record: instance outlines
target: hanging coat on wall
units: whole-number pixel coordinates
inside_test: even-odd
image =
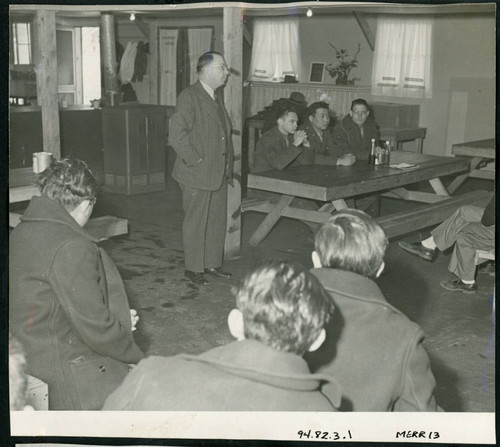
[[[137,50],[137,42],[128,42],[120,63],[120,70],[119,74],[122,82],[124,84],[131,82],[134,72],[135,61]]]
[[[143,78],[147,71],[147,61],[148,43],[144,44],[143,40],[137,43],[134,67],[134,73],[132,79],[132,83],[137,81],[142,82]]]

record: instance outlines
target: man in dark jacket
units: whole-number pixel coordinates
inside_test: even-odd
[[[312,164],[314,163],[314,153],[309,144],[306,132],[302,130],[297,130],[298,126],[298,116],[296,111],[291,107],[286,105],[277,111],[275,126],[269,130],[258,140],[255,151],[253,164],[250,168],[251,173],[257,173],[275,169],[281,170],[289,166]]]
[[[431,236],[421,242],[411,243],[403,241],[399,242],[400,247],[409,252],[429,261],[433,260],[437,250],[442,251],[455,246],[447,269],[457,277],[452,280],[444,280],[439,283],[446,290],[468,294],[474,294],[477,290],[477,285],[475,281],[475,254],[476,250],[490,251],[495,249],[495,213],[494,196],[485,208],[471,205],[466,205],[461,207],[447,219],[431,232]]]
[[[372,139],[379,140],[378,128],[375,122],[369,115],[368,104],[364,99],[359,98],[352,101],[350,113],[334,126],[333,133],[334,145],[343,153],[350,153],[354,155],[357,160],[367,160],[370,153]]]
[[[179,184],[182,191],[185,216],[183,224],[183,237],[185,261],[185,276],[193,283],[199,285],[209,284],[204,276],[204,272],[222,279],[229,279],[231,274],[221,270],[226,229],[227,211],[227,191],[228,183],[232,182],[233,160],[233,149],[231,139],[231,124],[230,119],[218,90],[224,86],[230,74],[222,53],[209,52],[202,55],[198,60],[197,69],[199,80],[184,90],[178,97],[176,110],[170,120],[169,141],[177,155],[172,175]]]
[[[340,410],[365,411],[435,411],[439,409],[434,399],[435,380],[430,368],[429,358],[423,346],[424,333],[418,325],[412,322],[400,311],[388,303],[374,280],[384,269],[384,256],[388,241],[381,227],[364,212],[353,209],[346,209],[335,213],[317,232],[315,238],[315,250],[312,255],[314,268],[312,272],[331,295],[336,311],[327,329],[327,340],[316,352],[308,353],[306,359],[313,372],[332,375],[339,380],[343,391],[343,402]]]
[[[316,349],[324,339],[324,326],[333,310],[329,297],[314,276],[302,268],[286,262],[266,262],[247,275],[236,293],[236,308],[229,314],[228,323],[231,333],[238,341],[208,351],[200,355],[179,355],[172,357],[151,357],[141,362],[130,374],[124,382],[107,400],[102,410],[197,411],[335,411],[341,400],[340,388],[334,378],[326,375],[311,374],[302,356],[306,351]]]
[[[374,120],[369,116],[368,104],[364,99],[359,98],[352,101],[350,113],[334,126],[333,133],[334,147],[337,152],[352,154],[357,161],[367,162],[371,149],[371,139],[378,141],[379,137],[378,127]],[[365,210],[374,217],[378,217],[380,209],[380,196],[376,195],[357,197],[354,202],[357,208]]]
[[[322,101],[313,103],[309,106],[306,113],[307,117],[306,123],[299,127],[300,130],[304,130],[307,135],[307,139],[314,154],[314,164],[327,164],[341,166],[350,166],[355,163],[356,157],[351,153],[344,153],[342,148],[334,144],[332,129],[330,126],[330,112],[328,104]]]
[[[49,385],[49,409],[66,410],[92,410],[100,409],[107,395],[117,387],[128,373],[130,366],[143,358],[143,353],[134,341],[133,332],[137,319],[130,310],[124,287],[116,267],[104,251],[100,250],[95,239],[82,228],[90,218],[95,200],[96,181],[84,161],[65,159],[55,163],[37,176],[42,197],[34,196],[20,222],[10,235],[9,296],[10,331],[24,346],[27,360],[27,374],[35,376]]]

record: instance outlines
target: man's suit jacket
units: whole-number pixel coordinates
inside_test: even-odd
[[[220,98],[220,103],[225,118],[223,122],[218,112],[216,103],[206,91],[198,80],[197,82],[185,89],[178,97],[176,110],[170,120],[169,143],[173,148],[177,155],[173,171],[173,178],[180,183],[194,188],[214,191],[220,188],[225,175],[231,179],[233,166],[233,149],[231,139],[231,121]]]

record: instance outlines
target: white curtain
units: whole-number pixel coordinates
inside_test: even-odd
[[[160,81],[160,93],[159,104],[166,105],[176,105],[176,97],[177,55],[177,47],[178,29],[159,29],[159,49]]]
[[[432,19],[425,17],[410,17],[393,16],[378,18],[372,77],[372,95],[407,97],[412,98],[430,98],[432,94],[432,75],[431,71],[432,53]]]
[[[284,80],[285,75],[297,76],[298,70],[298,59],[300,56],[300,47],[298,35],[298,17],[293,18],[259,18],[255,19],[254,30],[254,37],[252,47],[252,55],[249,74],[249,79],[254,80],[280,82]]]
[[[190,66],[190,84],[194,83],[197,79],[196,65],[199,57],[206,52],[211,51],[212,33],[212,28],[188,28],[188,47]]]

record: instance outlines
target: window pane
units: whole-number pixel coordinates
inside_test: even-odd
[[[16,24],[17,30],[17,39],[19,44],[29,44],[30,42],[29,29],[29,24],[27,23],[18,23]]]
[[[31,62],[30,58],[31,54],[30,50],[30,46],[26,45],[20,45],[18,48],[18,59],[17,64],[30,64]]]
[[[74,83],[73,47],[73,35],[72,31],[61,30],[57,30],[56,33],[57,57],[58,75],[58,85],[73,85]]]
[[[83,104],[89,104],[92,99],[99,99],[101,96],[101,74],[99,32],[100,31],[99,27],[82,27],[82,71],[83,93]]]
[[[32,60],[31,53],[31,41],[30,30],[31,24],[27,22],[23,23],[19,22],[12,25],[12,34],[11,36],[13,45],[12,47],[14,64],[31,64]]]

